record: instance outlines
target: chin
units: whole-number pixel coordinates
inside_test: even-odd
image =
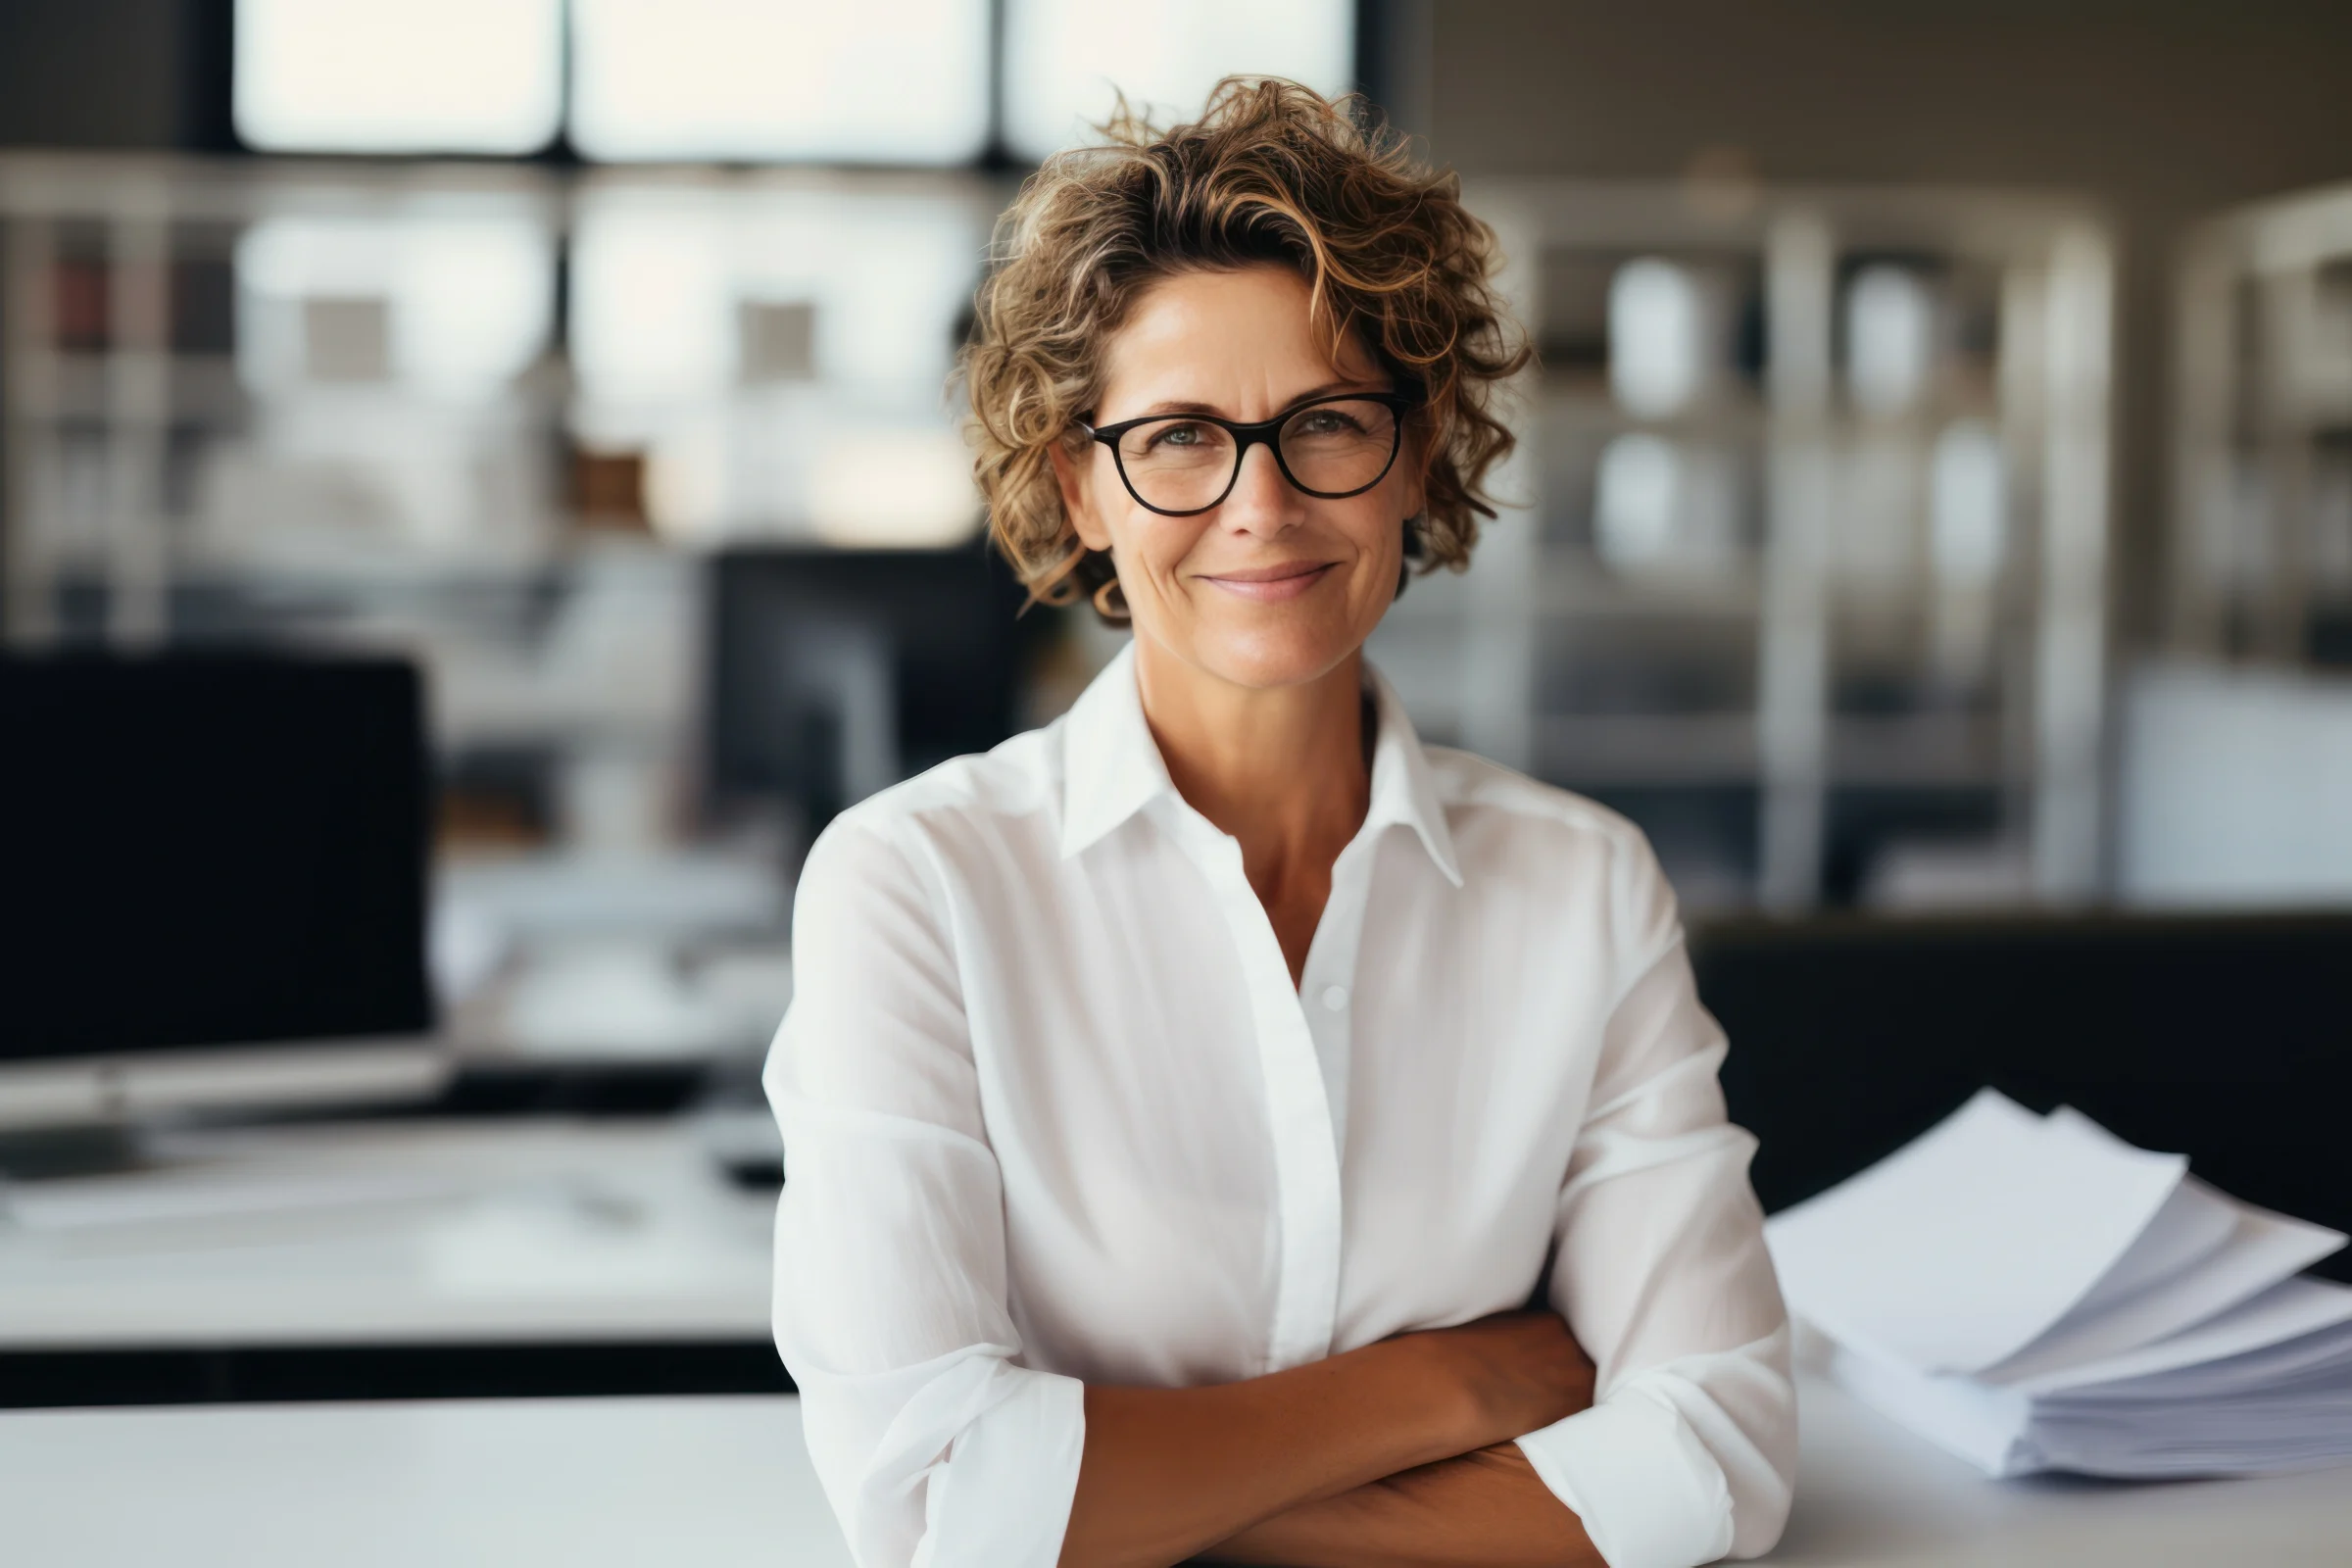
[[[1221,679],[1248,688],[1265,689],[1303,684],[1322,677],[1358,648],[1363,639],[1346,630],[1312,622],[1203,629],[1195,649],[1197,663]]]

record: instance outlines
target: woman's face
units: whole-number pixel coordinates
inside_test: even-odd
[[[1141,505],[1122,482],[1111,449],[1093,442],[1079,458],[1054,452],[1065,504],[1082,542],[1111,554],[1137,637],[1201,673],[1250,689],[1301,684],[1327,674],[1360,647],[1396,596],[1401,564],[1402,522],[1422,506],[1418,465],[1409,432],[1394,464],[1372,489],[1341,499],[1318,499],[1289,484],[1266,444],[1250,446],[1229,494],[1205,513],[1167,516]],[[1390,392],[1391,380],[1351,335],[1336,362],[1310,317],[1307,283],[1287,268],[1265,266],[1231,271],[1185,273],[1160,281],[1143,295],[1107,350],[1103,390],[1091,421],[1100,427],[1155,415],[1208,414],[1241,423],[1270,419],[1310,399],[1343,392]],[[1153,426],[1149,435],[1172,455],[1225,440],[1212,427]]]

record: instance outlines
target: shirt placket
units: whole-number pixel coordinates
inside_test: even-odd
[[[1348,1130],[1349,1088],[1352,1063],[1352,1024],[1357,955],[1368,900],[1372,848],[1368,834],[1349,844],[1335,862],[1329,895],[1310,949],[1297,996],[1315,1045],[1324,1084],[1336,1162],[1344,1175]]]
[[[1276,1284],[1266,1370],[1276,1370],[1321,1359],[1330,1353],[1337,1309],[1341,1234],[1341,1195],[1337,1130],[1318,1040],[1262,906],[1247,879],[1238,843],[1190,811],[1178,813],[1174,826],[1211,886],[1239,956],[1253,1022],[1272,1145],[1278,1223]]]

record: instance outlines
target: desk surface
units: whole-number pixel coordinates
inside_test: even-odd
[[[727,1397],[69,1409],[0,1413],[0,1509],[15,1563],[236,1565],[463,1565],[562,1560],[570,1568],[641,1563],[845,1565],[848,1559],[802,1449],[793,1399]],[[0,1349],[146,1346],[765,1338],[771,1197],[728,1188],[689,1134],[673,1125],[476,1125],[272,1133],[228,1155],[286,1160],[317,1178],[407,1166],[458,1177],[458,1192],[366,1208],[0,1238]],[[2060,1480],[1993,1483],[1810,1378],[1804,1385],[1804,1467],[1795,1513],[1775,1562],[1811,1565],[2308,1564],[2352,1563],[2352,1471],[2189,1485],[2127,1486]]]
[[[182,1213],[140,1221],[133,1191],[127,1218],[51,1228],[0,1223],[0,1351],[245,1347],[615,1342],[766,1341],[774,1195],[729,1185],[690,1125],[674,1121],[342,1123],[182,1137],[172,1169],[106,1180],[182,1204]],[[315,1205],[270,1200],[271,1186]],[[259,1201],[237,1212],[238,1189]]]
[[[443,1568],[563,1561],[569,1568],[690,1562],[701,1568],[848,1568],[849,1560],[800,1443],[798,1402],[788,1396],[31,1411],[0,1414],[0,1500],[15,1562],[113,1568],[167,1560],[185,1568],[266,1568],[332,1562],[352,1568]],[[2352,1559],[2352,1475],[2342,1470],[2257,1480],[2147,1486],[1989,1481],[1868,1412],[1830,1386],[1804,1384],[1804,1460],[1795,1512],[1775,1564],[2020,1568],[2118,1564],[2187,1568],[2239,1562],[2335,1568]]]

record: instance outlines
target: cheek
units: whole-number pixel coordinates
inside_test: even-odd
[[[1403,564],[1406,514],[1398,508],[1402,497],[1384,486],[1378,505],[1366,510],[1349,532],[1366,564],[1378,568],[1384,568],[1392,579],[1396,569]]]
[[[1403,514],[1396,510],[1393,496],[1354,534],[1360,550],[1360,566],[1348,597],[1352,619],[1357,629],[1367,636],[1396,599],[1399,575],[1406,566],[1403,545],[1404,530]]]
[[[1153,598],[1177,598],[1181,593],[1180,570],[1205,531],[1194,519],[1168,518],[1135,507],[1110,522],[1108,529],[1112,550],[1131,604],[1140,592]]]

